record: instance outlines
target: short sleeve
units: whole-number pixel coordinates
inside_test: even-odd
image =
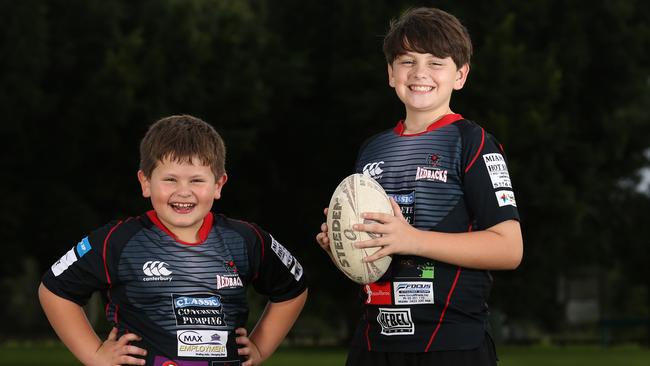
[[[475,225],[475,229],[483,230],[502,222],[513,219],[519,220],[518,211],[506,157],[502,148],[498,141],[479,126],[473,124],[473,128],[468,128],[463,134],[463,188],[467,205]]]
[[[253,227],[256,232],[257,242],[254,248],[254,254],[257,258],[256,269],[252,283],[256,291],[261,294],[269,297],[269,300],[273,302],[282,302],[296,297],[302,293],[307,287],[306,278],[303,267],[295,256],[291,252],[272,236],[254,224]]]
[[[53,264],[42,278],[42,282],[50,291],[59,296],[74,302],[81,306],[85,305],[94,291],[108,288],[110,280],[103,253],[104,241],[116,224],[112,223],[97,230],[82,239]]]

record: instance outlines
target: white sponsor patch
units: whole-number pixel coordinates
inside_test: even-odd
[[[496,197],[498,201],[499,206],[501,207],[509,205],[516,207],[517,207],[515,197],[513,192],[508,190],[501,190],[495,192]]]
[[[412,321],[410,309],[379,308],[379,313],[377,317],[377,322],[382,326],[381,334],[386,336],[401,335],[414,335],[414,324]]]
[[[296,281],[300,280],[303,274],[303,269],[301,265],[293,255],[283,246],[271,236],[272,241],[271,246],[272,249],[285,266],[290,270],[290,272],[294,277]]]
[[[201,330],[178,330],[177,335],[178,357],[227,357],[227,350],[226,346],[228,339],[228,331]]]
[[[58,276],[66,270],[72,264],[77,261],[77,257],[75,253],[75,248],[71,249],[65,254],[55,263],[52,265],[51,269],[56,278]]]
[[[493,186],[493,188],[512,188],[508,170],[505,160],[501,154],[497,153],[483,154],[483,158]]]
[[[434,304],[433,282],[413,281],[415,282],[395,282],[393,288],[395,305],[425,304]]]

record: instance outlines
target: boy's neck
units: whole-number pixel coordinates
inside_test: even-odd
[[[158,227],[180,243],[188,245],[198,245],[205,241],[212,227],[214,220],[213,212],[209,212],[204,218],[201,226],[198,231],[194,230],[190,230],[181,232],[174,232],[167,228],[159,218],[154,210],[149,210],[146,214],[151,221]]]
[[[434,113],[407,113],[406,119],[404,121],[404,129],[403,134],[417,134],[423,132],[427,130],[429,126],[435,123],[445,116],[449,114],[453,114],[450,108],[446,108],[445,110]]]

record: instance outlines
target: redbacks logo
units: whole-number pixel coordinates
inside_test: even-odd
[[[437,167],[440,162],[441,158],[436,154],[429,154],[427,158],[427,163],[430,164],[431,167]]]
[[[440,168],[442,157],[436,154],[428,154],[424,162],[425,166],[417,167],[416,175],[415,180],[436,181],[443,182],[447,182],[448,170]]]
[[[222,275],[216,274],[216,285],[218,290],[223,289],[235,288],[239,288],[243,287],[243,283],[240,277],[236,274],[232,275]]]

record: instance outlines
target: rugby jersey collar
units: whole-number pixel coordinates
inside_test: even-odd
[[[425,131],[419,133],[413,134],[404,134],[405,127],[404,124],[404,120],[399,120],[393,131],[400,136],[417,136],[440,128],[462,119],[464,118],[459,114],[452,113],[445,115],[436,121],[430,124]]]
[[[160,220],[154,210],[149,210],[146,214],[149,219],[158,227],[170,236],[177,242],[181,244],[188,245],[200,245],[206,240],[213,225],[214,218],[212,212],[208,212],[203,221],[202,225],[198,231],[199,241],[195,243],[186,242],[181,240],[166,227]]]

